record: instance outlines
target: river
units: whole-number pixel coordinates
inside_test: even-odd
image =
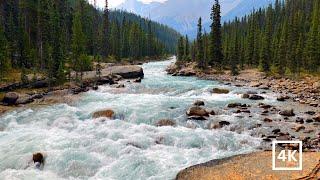
[[[4,115],[0,118],[0,124],[5,130],[0,132],[0,179],[119,179],[123,180],[134,179],[173,179],[180,170],[189,166],[219,158],[256,151],[261,141],[257,138],[250,136],[249,126],[259,122],[259,116],[254,114],[250,118],[246,116],[242,117],[224,110],[226,105],[231,102],[256,103],[241,99],[240,92],[250,90],[250,88],[242,88],[226,85],[213,81],[200,80],[194,77],[174,77],[166,74],[165,69],[174,59],[165,61],[147,63],[143,65],[145,76],[141,84],[137,83],[126,83],[126,89],[116,89],[109,86],[101,86],[98,91],[91,91],[84,93],[78,101],[72,105],[60,104],[39,108],[19,109]],[[210,117],[209,121],[195,121],[187,120],[185,113],[195,100],[204,100],[207,108],[213,108],[219,115]],[[38,170],[28,164],[34,152],[43,152],[47,155],[44,170]],[[118,120],[91,119],[92,113],[103,109],[112,109],[117,113]],[[212,130],[207,128],[210,122],[214,122],[220,120],[226,120],[231,122],[231,126],[220,129]],[[153,124],[162,118],[171,119],[177,122],[177,127],[157,127]],[[231,90],[230,94],[211,94],[210,90],[215,87],[227,88]],[[275,101],[271,94],[266,93],[264,102],[272,103]],[[232,127],[236,131],[229,131]]]

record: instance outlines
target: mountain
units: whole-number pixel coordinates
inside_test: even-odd
[[[204,28],[209,32],[210,16],[210,10],[213,4],[213,0],[168,0],[164,2],[152,2],[147,4],[143,3],[138,0],[127,0],[116,8],[121,9],[138,14],[142,16],[147,17],[153,20],[169,26],[177,30],[183,34],[187,34],[192,37],[195,37],[196,33],[196,26],[198,18],[202,16],[203,20]],[[254,8],[258,8],[263,7],[275,1],[276,0],[220,0],[223,20],[227,21],[231,20],[237,16],[241,17],[251,12]]]

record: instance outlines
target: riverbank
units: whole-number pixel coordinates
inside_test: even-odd
[[[179,172],[176,177],[177,180],[213,180],[228,179],[232,180],[247,179],[277,179],[281,180],[304,179],[320,179],[320,152],[310,153],[303,153],[303,171],[272,171],[272,152],[268,151],[269,152],[259,152],[243,155],[239,155],[228,158],[218,160],[214,160],[187,168]]]
[[[119,88],[125,87],[121,82],[127,80],[131,82],[141,82],[141,80],[144,76],[143,70],[141,67],[134,65],[119,65],[103,64],[102,67],[100,77],[97,78],[96,71],[88,71],[83,73],[82,81],[83,81],[81,85],[73,82],[68,82],[61,85],[49,88],[49,83],[44,79],[39,80],[27,84],[19,83],[5,84],[0,87],[1,92],[0,101],[0,115],[5,113],[16,108],[28,106],[37,106],[50,105],[58,103],[62,103],[71,104],[79,98],[79,94],[91,90],[97,90],[99,85],[109,84]],[[71,77],[73,80],[76,76],[75,73],[71,73]]]
[[[259,130],[261,132],[253,135],[263,138],[261,150],[271,150],[270,143],[274,140],[301,140],[303,143],[303,150],[306,152],[311,150],[316,152],[307,153],[304,157],[306,165],[302,173],[293,173],[288,176],[288,173],[280,173],[272,172],[271,163],[271,156],[270,152],[262,152],[242,155],[220,160],[215,160],[188,168],[179,172],[176,179],[213,179],[223,179],[227,177],[227,179],[252,179],[264,177],[272,179],[289,179],[305,177],[318,165],[320,158],[320,136],[319,132],[320,112],[320,81],[319,77],[313,76],[306,76],[296,80],[285,78],[281,78],[271,77],[255,69],[242,70],[238,76],[232,76],[230,71],[219,72],[209,71],[204,72],[197,70],[194,63],[190,63],[185,66],[179,67],[173,64],[167,68],[167,72],[173,76],[195,76],[202,79],[218,81],[225,85],[239,87],[253,87],[257,92],[249,92],[241,94],[242,98],[248,99],[263,99],[263,94],[271,91],[278,95],[274,101],[283,102],[283,106],[274,107],[264,104],[257,105],[264,109],[261,113],[261,122],[257,126],[252,128],[261,127],[267,131]],[[255,107],[247,107],[242,104],[233,103],[228,105],[229,108],[238,108],[233,112],[242,114],[246,112],[250,114]],[[229,93],[228,89],[214,89],[213,93]],[[314,157],[316,161],[310,163]],[[278,113],[283,117],[277,117]],[[310,149],[311,144],[315,145]],[[290,149],[295,147],[286,147]],[[313,116],[308,117],[308,114]]]
[[[187,65],[180,67],[180,68],[173,64],[167,68],[167,72],[174,76],[196,76],[202,79],[219,81],[227,84],[231,84],[240,87],[245,86],[250,87],[254,87],[260,89],[267,90],[271,90],[274,92],[279,94],[278,100],[282,100],[291,99],[301,104],[305,104],[309,105],[313,107],[320,107],[320,76],[311,76],[309,75],[300,77],[299,79],[281,78],[272,76],[268,76],[264,73],[259,71],[256,69],[248,69],[241,71],[239,75],[235,76],[232,76],[230,71],[225,71],[217,73],[216,71],[212,70],[201,71],[197,70],[195,63],[188,63]]]

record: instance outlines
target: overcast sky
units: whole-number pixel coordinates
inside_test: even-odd
[[[109,5],[112,9],[113,8],[124,2],[126,0],[109,0]],[[104,7],[105,5],[105,0],[97,0],[97,3],[99,7]],[[167,0],[138,0],[141,1],[145,3],[149,3],[155,1],[162,2]],[[89,0],[89,2],[93,3],[94,0]]]

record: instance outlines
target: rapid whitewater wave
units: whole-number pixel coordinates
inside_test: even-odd
[[[0,127],[4,127],[4,131],[0,131],[0,179],[129,179],[173,179],[180,169],[216,158],[221,158],[242,153],[252,152],[259,146],[260,140],[251,136],[249,131],[233,132],[228,129],[210,130],[206,128],[211,121],[220,120],[227,120],[236,126],[245,128],[258,121],[256,117],[250,119],[240,119],[232,114],[218,115],[206,122],[188,121],[185,115],[186,110],[191,106],[194,101],[200,99],[205,100],[207,107],[213,108],[218,111],[222,111],[226,104],[233,101],[244,102],[237,93],[238,89],[211,81],[199,80],[192,77],[173,77],[166,74],[165,69],[173,60],[143,64],[145,78],[141,84],[126,84],[126,88],[121,90],[106,86],[100,87],[98,91],[92,91],[85,93],[79,101],[73,105],[59,104],[43,108],[18,110],[6,114],[0,118]],[[106,121],[102,118],[96,119],[91,118],[93,112],[108,108],[113,109],[122,120]],[[47,157],[43,171],[37,170],[29,163],[33,152],[44,152]],[[163,118],[176,120],[178,127],[154,127],[155,122]],[[208,91],[214,87],[226,87],[231,90],[231,94],[221,95],[213,95]]]

